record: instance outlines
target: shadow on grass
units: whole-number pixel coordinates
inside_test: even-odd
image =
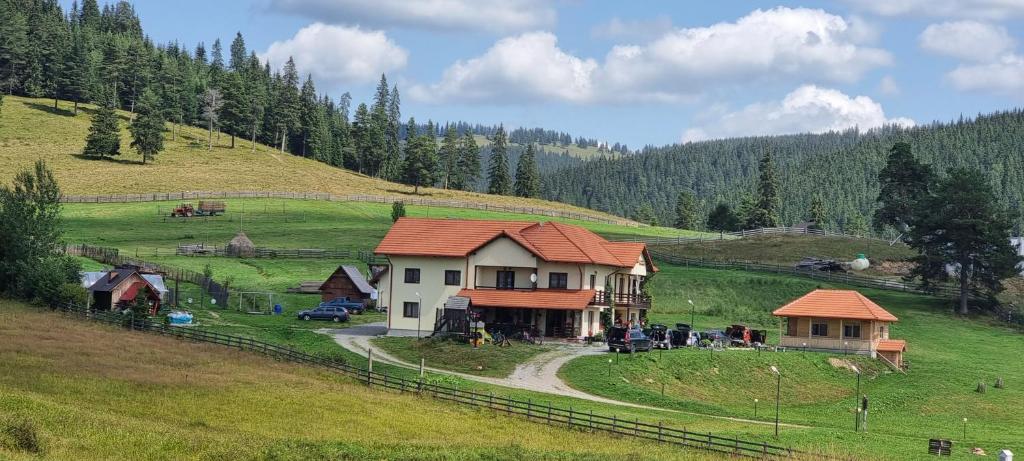
[[[73,112],[69,110],[61,108],[56,108],[51,105],[30,102],[25,104],[27,106],[33,109],[45,112],[50,114],[62,116],[71,117],[76,116]]]
[[[392,189],[386,189],[385,192],[413,197],[432,197],[434,194],[424,192],[418,193],[411,191]]]
[[[112,157],[89,156],[79,153],[77,154],[72,154],[72,156],[78,159],[90,161],[102,161],[112,163],[127,165],[143,165],[142,161],[137,161],[131,160]]]

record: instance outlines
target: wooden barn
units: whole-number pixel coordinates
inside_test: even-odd
[[[320,287],[322,301],[329,301],[341,297],[346,297],[354,301],[359,300],[365,303],[372,299],[372,294],[374,290],[363,275],[356,267],[349,265],[342,265],[337,268]]]
[[[118,268],[95,277],[83,277],[83,284],[88,283],[87,289],[92,299],[91,305],[93,309],[102,310],[111,310],[133,303],[140,290],[144,290],[151,306],[151,312],[155,313],[159,309],[161,302],[161,289],[137,271],[126,268]]]

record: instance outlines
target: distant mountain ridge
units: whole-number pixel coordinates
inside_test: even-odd
[[[771,150],[779,171],[782,224],[794,224],[807,219],[813,196],[821,194],[828,212],[828,227],[839,230],[850,225],[851,220],[871,217],[879,189],[877,177],[893,144],[899,140],[911,143],[916,156],[942,173],[951,167],[962,166],[977,168],[988,174],[1003,204],[1019,210],[1024,200],[1024,109],[1013,109],[945,123],[936,122],[911,128],[888,126],[864,132],[854,129],[841,132],[724,139],[646,149],[641,153],[614,159],[597,159],[546,173],[543,179],[542,194],[544,198],[575,204],[624,216],[634,216],[641,204],[651,204],[660,223],[672,223],[677,194],[682,190],[693,190],[700,200],[700,212],[705,214],[720,201],[737,206],[745,193],[753,193],[759,160],[765,150]],[[1024,221],[1017,221],[1018,233]]]

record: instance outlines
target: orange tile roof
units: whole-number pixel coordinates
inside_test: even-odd
[[[528,291],[524,290],[467,289],[459,290],[458,296],[470,298],[472,306],[477,307],[546,309],[581,310],[587,307],[593,299],[595,294],[595,290],[558,290],[540,289]]]
[[[891,339],[887,340],[881,340],[878,345],[876,349],[877,351],[888,352],[903,352],[907,349],[905,340],[896,340]]]
[[[581,227],[553,222],[541,223],[514,221],[455,220],[422,218],[399,218],[375,250],[376,254],[414,256],[464,257],[498,238],[506,237],[516,242],[528,251],[545,261],[605,265],[620,267],[633,267],[642,255],[652,271],[657,271],[643,243],[610,242],[588,230]]]
[[[783,317],[808,317],[854,319],[862,320],[899,321],[896,317],[856,291],[850,290],[835,290],[817,289],[805,295],[774,311],[773,315]]]

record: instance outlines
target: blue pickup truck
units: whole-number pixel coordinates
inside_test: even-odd
[[[328,301],[320,303],[319,307],[341,307],[348,311],[349,313],[359,315],[363,314],[365,310],[365,306],[363,302],[359,301],[351,300],[347,297],[339,297]]]

